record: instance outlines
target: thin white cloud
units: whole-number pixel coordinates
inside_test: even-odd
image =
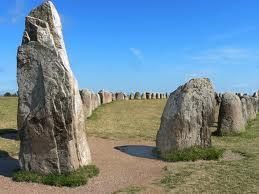
[[[144,58],[144,57],[141,50],[136,48],[131,48],[129,49],[134,56],[140,61],[142,62]]]
[[[223,64],[227,64],[232,65],[230,64],[250,63],[258,63],[259,61],[259,50],[255,50],[242,48],[226,47],[222,48],[214,49],[203,51],[195,55],[190,57],[191,60],[197,62],[201,64],[216,64],[214,63]]]

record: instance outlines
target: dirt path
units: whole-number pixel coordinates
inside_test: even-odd
[[[147,142],[119,141],[109,140],[92,137],[88,139],[91,148],[93,161],[100,169],[100,175],[90,180],[86,186],[70,189],[72,188],[61,188],[29,183],[17,183],[12,181],[8,176],[10,173],[10,169],[15,168],[15,164],[17,164],[14,159],[9,158],[0,160],[0,174],[0,193],[96,193],[111,193],[118,190],[132,185],[143,186],[148,186],[146,193],[159,193],[158,187],[152,187],[151,183],[156,179],[160,178],[161,174],[161,170],[166,164],[166,163],[156,159],[152,154],[154,143]],[[5,169],[2,165],[8,166]]]

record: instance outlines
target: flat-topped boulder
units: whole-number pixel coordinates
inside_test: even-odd
[[[218,127],[217,132],[220,136],[221,135],[232,133],[239,133],[246,130],[245,129],[246,121],[244,120],[242,108],[242,104],[239,97],[235,94],[231,93],[224,93],[221,99],[220,110],[219,108]]]
[[[156,143],[157,147],[160,152],[166,152],[174,150],[179,150],[190,147],[195,146],[207,147],[211,145],[211,134],[209,128],[213,124],[214,120],[214,113],[216,104],[213,86],[209,79],[205,78],[196,78],[198,79],[193,79],[181,86],[171,94],[167,102],[165,107],[161,118],[161,122],[159,130],[157,134]]]
[[[18,48],[17,61],[17,77],[19,98],[18,99],[18,121],[17,125],[20,132],[20,152],[19,157],[20,165],[23,170],[39,172],[44,174],[57,172],[57,173],[73,171],[82,166],[92,162],[85,132],[85,122],[84,111],[79,91],[77,82],[72,72],[64,43],[60,18],[56,9],[49,0],[35,9],[26,17],[25,30],[22,41],[22,45]]]
[[[112,102],[112,93],[107,91],[102,90],[98,92],[99,95],[101,100],[101,104],[106,104]]]

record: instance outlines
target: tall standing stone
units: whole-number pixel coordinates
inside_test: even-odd
[[[193,79],[184,85],[180,87],[170,95],[161,118],[160,128],[157,134],[156,143],[157,147],[161,152],[165,152],[175,150],[179,150],[190,147],[194,146],[198,146],[205,147],[211,145],[211,134],[209,128],[213,124],[214,120],[214,114],[216,102],[215,100],[214,91],[212,84],[209,79],[205,78],[196,78],[198,79]]]
[[[71,70],[63,39],[61,22],[58,13],[51,1],[47,1],[31,12],[26,18],[26,27],[22,41],[22,45],[18,48],[17,61],[17,79],[19,91],[18,108],[18,126],[21,141],[19,158],[21,169],[43,173],[62,172],[73,171],[81,166],[89,164],[91,160],[90,153],[85,132],[84,113],[77,82]]]

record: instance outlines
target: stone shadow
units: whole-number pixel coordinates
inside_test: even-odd
[[[1,150],[0,151],[0,176],[11,177],[12,177],[14,171],[19,168],[19,164],[18,160],[10,156],[9,156],[8,152]]]
[[[16,129],[6,128],[4,129],[0,129],[0,137],[5,139],[14,140],[19,140],[19,135],[17,130]]]
[[[136,157],[151,159],[159,159],[159,158],[155,150],[156,147],[152,146],[138,145],[126,145],[122,146],[118,146],[113,148],[129,155]]]

